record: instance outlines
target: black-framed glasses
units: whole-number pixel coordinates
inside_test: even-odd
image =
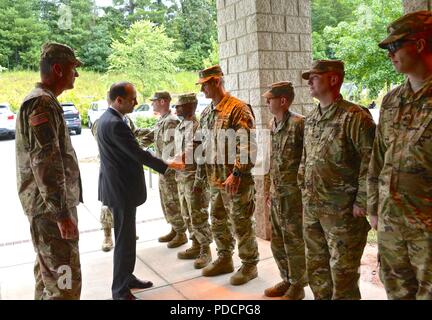
[[[386,50],[387,49],[389,53],[393,54],[395,53],[407,43],[413,43],[417,41],[418,40],[410,39],[402,39],[390,43],[386,46]]]

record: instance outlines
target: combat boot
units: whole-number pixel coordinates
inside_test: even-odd
[[[176,248],[188,242],[188,241],[187,237],[185,233],[176,233],[175,237],[170,241],[168,242],[167,247],[170,248]]]
[[[230,279],[230,283],[233,285],[241,285],[250,281],[258,276],[257,267],[255,264],[243,264],[239,269]]]
[[[281,281],[272,287],[265,289],[264,294],[268,297],[280,297],[284,295],[286,293],[290,286],[290,283],[286,281]]]
[[[180,259],[195,259],[199,256],[200,252],[200,246],[198,241],[194,238],[192,240],[192,246],[184,251],[181,251],[177,253],[177,257]]]
[[[205,276],[214,276],[233,272],[234,270],[233,261],[231,256],[227,256],[225,255],[223,256],[218,256],[218,258],[213,262],[202,270],[202,275]]]
[[[113,247],[113,242],[111,234],[111,228],[104,228],[104,239],[102,245],[102,251],[107,252],[109,252]]]
[[[291,285],[284,295],[283,294],[282,299],[289,300],[303,300],[305,297],[305,293],[304,288],[302,285],[298,285],[294,284],[295,285]]]
[[[199,255],[195,261],[194,262],[194,267],[197,269],[201,269],[205,267],[211,262],[212,258],[211,250],[209,245],[202,245],[200,249],[200,251]]]
[[[167,234],[158,238],[158,241],[161,242],[168,242],[172,240],[176,235],[177,234],[175,230],[174,229],[170,229],[172,230]]]

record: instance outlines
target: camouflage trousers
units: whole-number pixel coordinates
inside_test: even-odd
[[[113,228],[114,224],[113,223],[113,215],[111,210],[108,206],[102,205],[101,209],[100,218],[100,222],[102,226],[103,229],[109,229]]]
[[[167,175],[159,175],[159,189],[161,205],[166,221],[168,222],[177,233],[185,233],[187,228],[182,216],[178,194],[178,189],[174,174],[169,174]]]
[[[378,224],[378,245],[380,260],[380,278],[384,285],[389,299],[405,299],[432,300],[432,233],[424,230],[416,229],[411,226],[401,218],[397,217],[387,218],[388,214],[380,214]]]
[[[212,235],[208,219],[209,219],[208,206],[209,208],[209,197],[208,190],[204,190],[200,193],[194,193],[193,191],[194,179],[182,178],[177,180],[179,199],[183,220],[185,223],[189,232],[191,240],[193,237],[202,245],[209,245],[212,241]]]
[[[59,229],[55,220],[45,215],[41,215],[34,217],[29,217],[31,235],[34,248],[37,255],[34,267],[35,287],[35,292],[34,296],[35,300],[76,300],[80,299],[81,289],[82,283],[78,240],[66,240],[61,238]],[[71,215],[78,221],[76,208],[71,208]]]
[[[324,215],[314,210],[310,210],[305,204],[304,209],[304,236],[306,247],[306,260],[309,284],[313,292],[315,299],[326,300],[335,299],[348,299],[353,300],[361,298],[358,282],[360,277],[360,264],[367,238],[368,231],[370,230],[370,226],[366,219],[353,217],[352,210],[346,210],[330,215],[328,214]]]
[[[272,228],[271,245],[271,249],[279,270],[281,276],[283,280],[292,284],[297,284],[303,287],[307,285],[307,280],[305,254],[305,245],[303,237],[302,212],[302,208],[301,195],[297,196],[282,196],[276,197],[272,196],[271,201],[271,212],[270,219]]]
[[[212,233],[217,247],[218,256],[232,256],[234,249],[235,240],[233,234],[234,233],[238,243],[239,256],[242,262],[248,264],[257,264],[259,260],[258,248],[255,231],[255,221],[253,216],[255,208],[255,194],[254,183],[251,177],[241,178],[241,181],[238,193],[232,196],[223,189],[212,186],[210,186],[210,198],[211,208],[210,212]]]

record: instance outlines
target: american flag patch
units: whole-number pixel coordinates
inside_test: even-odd
[[[35,115],[31,117],[30,118],[29,122],[31,126],[37,126],[42,124],[45,123],[49,122],[49,117],[48,113],[40,113],[42,114]]]

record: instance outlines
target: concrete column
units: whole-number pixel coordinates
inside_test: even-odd
[[[266,107],[261,95],[271,83],[279,81],[290,81],[294,84],[296,97],[293,104],[292,110],[299,113],[304,113],[311,107],[312,103],[306,83],[301,78],[302,71],[309,68],[312,61],[311,34],[311,11],[310,0],[217,0],[218,17],[217,17],[220,64],[225,75],[226,87],[232,94],[252,105],[255,115],[258,129],[267,129],[271,116]],[[270,239],[269,209],[264,205],[264,176],[256,176],[256,206],[257,235],[264,239]]]
[[[408,13],[421,10],[432,10],[432,0],[403,0],[404,12],[407,13]]]

